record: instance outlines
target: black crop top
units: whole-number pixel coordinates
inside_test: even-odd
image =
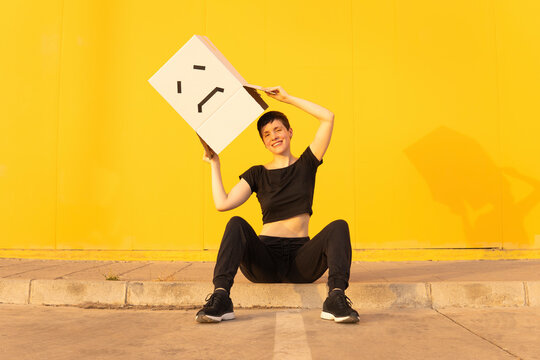
[[[277,221],[287,219],[300,214],[305,213],[312,215],[312,207],[316,173],[318,166],[323,163],[317,159],[308,146],[296,162],[284,168],[267,170],[263,165],[254,166],[239,176],[247,181],[252,191],[257,193],[257,197],[260,203],[263,217],[263,224]]]

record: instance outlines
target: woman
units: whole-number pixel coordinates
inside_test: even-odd
[[[264,145],[273,155],[273,160],[265,165],[253,166],[241,175],[238,182],[228,194],[223,187],[219,157],[211,151],[206,151],[203,159],[211,164],[213,200],[218,211],[227,211],[240,206],[255,192],[261,205],[263,217],[263,227],[259,236],[247,222],[239,217],[233,217],[227,225],[220,247],[214,272],[214,291],[196,317],[197,322],[216,322],[234,319],[233,305],[229,295],[238,266],[249,281],[264,283],[288,282],[295,283],[311,283],[319,278],[329,269],[328,285],[329,294],[323,305],[322,318],[339,322],[358,322],[358,313],[350,307],[350,300],[343,294],[348,285],[351,262],[351,249],[348,225],[343,219],[332,222],[311,240],[308,236],[308,227],[311,214],[316,172],[329,145],[333,129],[334,115],[331,111],[306,100],[289,95],[283,88],[279,87],[263,88],[267,95],[274,99],[296,106],[318,119],[320,124],[313,141],[298,159],[291,154],[290,144],[293,133],[286,115],[276,111],[267,112],[260,117],[257,126]]]

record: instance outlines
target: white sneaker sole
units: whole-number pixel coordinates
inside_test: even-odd
[[[343,317],[335,317],[333,314],[323,311],[321,313],[321,318],[327,320],[332,320],[339,323],[354,323],[359,322],[359,318],[356,316],[351,316],[351,315]]]
[[[196,321],[200,323],[216,323],[222,321],[235,319],[234,311],[229,313],[226,313],[221,316],[220,316],[200,315],[196,316]]]

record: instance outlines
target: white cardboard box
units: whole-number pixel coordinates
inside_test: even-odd
[[[254,89],[245,87],[248,83],[212,43],[206,36],[195,35],[176,53],[149,79],[150,83],[214,151],[218,154],[228,145],[253,121],[269,107]]]

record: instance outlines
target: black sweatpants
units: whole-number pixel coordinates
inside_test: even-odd
[[[243,218],[235,216],[227,224],[217,257],[213,281],[215,288],[225,288],[229,293],[239,266],[246,278],[255,283],[310,283],[320,278],[329,268],[328,285],[329,289],[339,288],[345,290],[348,286],[352,252],[348,224],[343,220],[337,220],[329,224],[311,240],[307,237],[301,238],[287,238],[258,235],[253,229]]]

